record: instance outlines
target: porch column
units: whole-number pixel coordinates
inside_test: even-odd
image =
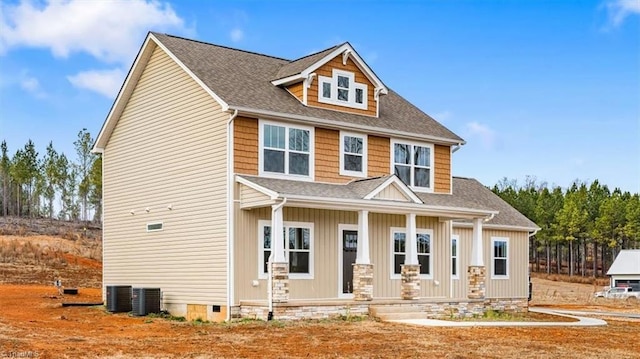
[[[289,277],[289,266],[285,256],[284,247],[283,224],[283,204],[272,205],[272,221],[271,225],[272,247],[272,251],[269,264],[270,268],[272,299],[274,303],[278,303],[287,302],[289,298],[289,291],[288,287]]]
[[[370,262],[369,245],[369,228],[368,211],[364,210],[358,211],[358,231],[357,248],[356,261],[353,265],[353,286],[354,300],[361,301],[367,301],[372,300],[373,295],[373,266]]]
[[[475,218],[473,221],[473,231],[472,246],[471,261],[468,270],[468,281],[467,296],[471,299],[485,299],[485,291],[486,271],[483,258],[483,237],[482,228],[483,218]]]
[[[418,261],[417,250],[416,213],[410,213],[406,215],[405,253],[405,263],[401,267],[401,277],[402,281],[401,294],[402,299],[416,299],[419,297],[420,289],[420,265]]]

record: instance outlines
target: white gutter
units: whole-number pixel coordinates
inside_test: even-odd
[[[271,253],[269,258],[268,273],[268,320],[271,320],[273,317],[273,300],[272,281],[273,281],[272,277],[272,273],[271,265],[272,259],[275,255],[274,254],[275,250],[276,249],[272,248]],[[287,202],[287,198],[283,198],[282,202],[272,208],[272,219],[274,216],[276,211],[281,209]],[[272,233],[276,230],[272,228]],[[273,246],[273,240],[271,245]]]
[[[364,132],[373,135],[392,136],[396,136],[419,141],[429,140],[437,144],[456,145],[467,143],[456,140],[434,136],[424,135],[418,135],[412,132],[396,131],[383,128],[344,122],[329,120],[307,116],[290,114],[277,112],[230,105],[229,109],[237,110],[251,117],[268,117],[269,119],[291,121],[307,125],[319,125],[328,128]]]
[[[233,132],[233,121],[239,113],[236,109],[227,122],[227,196],[227,279],[227,310],[226,321],[230,321],[231,317],[231,306],[233,302],[234,286],[233,264],[234,252],[233,240],[234,238],[234,206],[233,195],[234,179],[233,170],[234,158],[233,153],[234,149]]]
[[[488,224],[484,224],[482,228],[491,229],[505,230],[522,231],[528,231],[526,232],[537,231],[541,228],[532,227],[514,226],[506,225]],[[456,222],[454,220],[453,226],[458,228],[462,227],[463,228],[472,228],[474,224],[470,223]]]
[[[464,143],[459,143],[454,146],[453,145],[452,152],[453,153],[454,153],[460,149],[463,144],[464,146]]]
[[[529,233],[529,238],[533,237],[534,236],[539,232],[540,228],[538,228],[533,231]]]

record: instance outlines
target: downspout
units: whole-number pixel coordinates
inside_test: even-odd
[[[233,137],[233,120],[238,116],[238,110],[236,109],[227,122],[227,206],[227,284],[227,308],[226,321],[231,321],[231,306],[233,301],[232,298],[234,291],[233,279],[234,281],[233,270],[234,246],[233,247],[234,233],[234,219],[233,182],[233,163],[234,165],[233,148],[234,144]]]
[[[452,148],[452,153],[454,153],[461,148],[462,144],[460,143],[456,145]]]
[[[530,238],[536,235],[540,230],[540,228],[539,228],[537,229],[536,229],[532,232],[529,233],[529,238]]]
[[[273,319],[273,306],[272,275],[271,263],[274,256],[275,249],[276,248],[272,248],[271,253],[269,258],[268,273],[268,315],[267,320],[269,321]],[[287,203],[287,198],[284,198],[283,201],[274,207],[272,207],[272,218],[274,218],[275,212],[283,207]],[[272,227],[272,234],[276,230]],[[273,239],[271,242],[273,247]]]

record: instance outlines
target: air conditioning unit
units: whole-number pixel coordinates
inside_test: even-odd
[[[131,295],[132,295],[132,286],[106,286],[106,304],[108,312],[130,312],[132,309]]]
[[[161,292],[160,288],[133,288],[132,297],[132,309],[133,315],[142,316],[146,315],[150,313],[160,313]]]

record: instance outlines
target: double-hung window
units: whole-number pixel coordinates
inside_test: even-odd
[[[301,126],[286,125],[262,121],[260,123],[260,174],[273,175],[277,176],[282,175],[290,175],[309,179],[313,178],[313,129]]]
[[[340,151],[340,174],[343,175],[359,177],[366,177],[367,173],[367,136],[358,134],[341,132]]]
[[[392,152],[391,156],[392,170],[404,183],[410,186],[415,190],[432,191],[433,175],[432,165],[433,161],[433,146],[428,144],[417,144],[408,142],[396,141],[392,141]]]
[[[451,275],[453,279],[459,279],[458,253],[459,236],[457,235],[453,235],[451,239]]]
[[[364,83],[359,83],[355,81],[355,73],[334,69],[332,72],[332,77],[318,76],[318,101],[322,103],[326,103],[362,109],[367,109],[367,85]]]
[[[430,229],[417,229],[416,237],[417,245],[417,252],[418,262],[420,265],[420,276],[427,279],[432,277],[432,267],[433,261],[431,255],[433,253],[432,240],[433,231]],[[405,262],[407,242],[406,244],[406,231],[404,228],[391,228],[391,251],[392,255],[391,262],[392,266],[391,275],[392,280],[400,278],[401,271],[401,267]]]
[[[492,278],[500,279],[501,278],[508,278],[508,238],[498,237],[492,237],[491,241],[492,243]]]
[[[313,279],[313,223],[288,222],[284,222],[283,231],[285,257],[289,265],[290,278],[297,279]],[[272,233],[271,221],[259,221],[259,247],[260,251],[259,260],[259,278],[267,278],[268,270],[268,264],[272,251],[273,240]]]

